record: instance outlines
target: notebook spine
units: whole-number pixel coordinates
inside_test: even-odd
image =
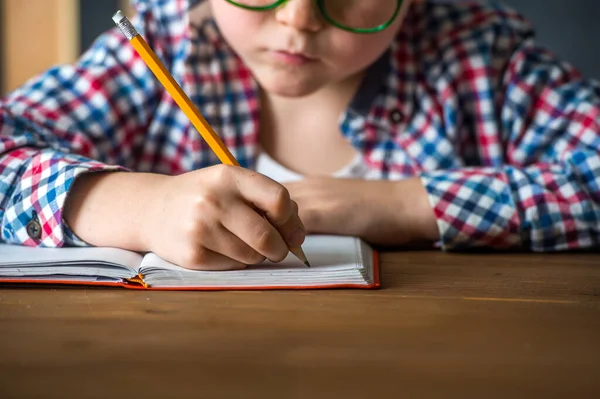
[[[147,284],[144,280],[144,275],[140,273],[140,274],[137,275],[131,278],[126,279],[127,282],[130,283],[140,285],[144,287],[145,288],[149,288],[149,284]]]

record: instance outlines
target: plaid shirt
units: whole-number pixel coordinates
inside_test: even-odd
[[[578,72],[535,44],[530,26],[514,12],[499,5],[415,3],[388,52],[371,67],[354,100],[340,118],[339,128],[344,137],[363,155],[372,179],[399,179],[418,175],[426,189],[437,220],[443,249],[520,247],[540,252],[597,246],[600,240],[600,85],[583,79]],[[56,67],[31,80],[0,102],[0,241],[32,246],[87,245],[75,236],[62,219],[63,205],[76,176],[92,171],[119,170],[177,174],[219,163],[216,157],[118,30],[114,29],[101,36],[75,64]],[[244,167],[253,168],[257,156],[259,104],[257,85],[249,70],[225,43],[212,19],[191,27],[187,13],[192,4],[183,0],[149,0],[137,2],[136,26]]]

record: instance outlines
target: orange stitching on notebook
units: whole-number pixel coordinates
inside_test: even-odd
[[[143,280],[144,276],[144,275],[140,273],[140,274],[131,278],[126,279],[127,281],[128,282],[142,285],[144,288],[148,288],[150,286]]]

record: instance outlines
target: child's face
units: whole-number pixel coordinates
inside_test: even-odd
[[[314,0],[291,0],[270,11],[250,11],[231,4],[224,0],[210,0],[214,17],[223,35],[230,45],[250,68],[263,88],[268,91],[278,95],[292,97],[307,95],[330,84],[340,82],[356,76],[377,59],[390,44],[398,30],[412,0],[405,0],[397,17],[388,28],[376,33],[358,34],[342,30],[330,24],[323,19]],[[372,3],[380,3],[381,8],[390,7],[390,3],[396,4],[396,0],[367,0]],[[350,4],[364,0],[345,0]]]

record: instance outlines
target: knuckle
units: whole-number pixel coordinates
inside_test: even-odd
[[[202,173],[198,175],[198,178],[195,183],[196,183],[198,187],[205,187],[214,190],[218,189],[223,186],[223,183],[226,182],[229,177],[230,172],[229,169],[229,165],[221,164],[212,166],[201,169]]]
[[[279,185],[276,190],[275,193],[275,198],[276,204],[280,204],[285,205],[289,204],[290,200],[290,195],[288,190],[283,186]]]
[[[210,257],[208,251],[202,248],[197,249],[191,249],[186,251],[180,255],[182,264],[180,265],[185,268],[195,270],[210,270]]]
[[[259,253],[253,249],[249,248],[245,250],[245,254],[243,255],[244,263],[249,264],[257,264],[263,262],[266,258],[265,256]]]
[[[198,265],[197,259],[197,255],[196,251],[192,250],[188,250],[180,254],[181,261],[181,265],[186,268],[191,269],[197,269]]]
[[[210,256],[209,251],[203,248],[201,248],[196,251],[194,259],[194,263],[195,269],[200,270],[209,270],[211,266],[210,263]]]
[[[195,232],[196,236],[194,237],[199,238],[203,238],[201,239],[206,240],[206,237],[210,237],[213,234],[215,234],[215,225],[205,218],[200,218],[196,224]]]
[[[195,209],[198,211],[205,211],[212,208],[216,207],[218,204],[218,198],[210,192],[204,192],[204,193],[197,195],[194,200]]]
[[[231,174],[231,166],[226,164],[218,164],[213,167],[214,172],[213,175],[218,182],[222,179],[228,178]]]
[[[280,215],[286,212],[289,208],[291,199],[290,200],[290,195],[288,190],[282,186],[278,186],[274,194],[273,205],[273,210],[276,214]]]
[[[200,225],[205,224],[203,225],[210,224],[210,220],[214,220],[223,214],[223,206],[217,194],[208,192],[199,195],[195,198],[190,217],[190,219]]]
[[[262,224],[256,229],[254,236],[255,236],[255,244],[257,249],[262,253],[263,253],[268,249],[271,242],[271,231]]]
[[[205,217],[196,217],[184,222],[183,227],[184,234],[189,240],[193,240],[204,239],[214,233],[213,223],[211,223],[211,220]]]
[[[298,214],[299,208],[297,201],[291,200],[291,207],[293,214]]]
[[[261,261],[268,259],[275,262],[278,262],[285,259],[289,250],[282,239],[278,240],[275,231],[264,226],[258,228],[255,235],[256,239],[254,248],[259,252],[262,258]]]
[[[254,247],[261,256],[260,262],[266,259],[277,262],[283,260],[287,255],[288,249],[283,239],[277,239],[276,234],[278,234],[271,229],[263,226],[257,229],[255,236]]]
[[[274,262],[280,262],[284,260],[286,258],[289,251],[287,248],[281,248],[269,259],[273,261]]]
[[[209,259],[209,253],[206,249],[202,248],[200,248],[196,253],[196,262],[200,265],[205,265],[208,263]]]
[[[182,223],[181,227],[184,237],[191,238],[197,237],[200,234],[199,229],[200,231],[199,225],[196,218],[190,218],[192,219],[186,221]]]

